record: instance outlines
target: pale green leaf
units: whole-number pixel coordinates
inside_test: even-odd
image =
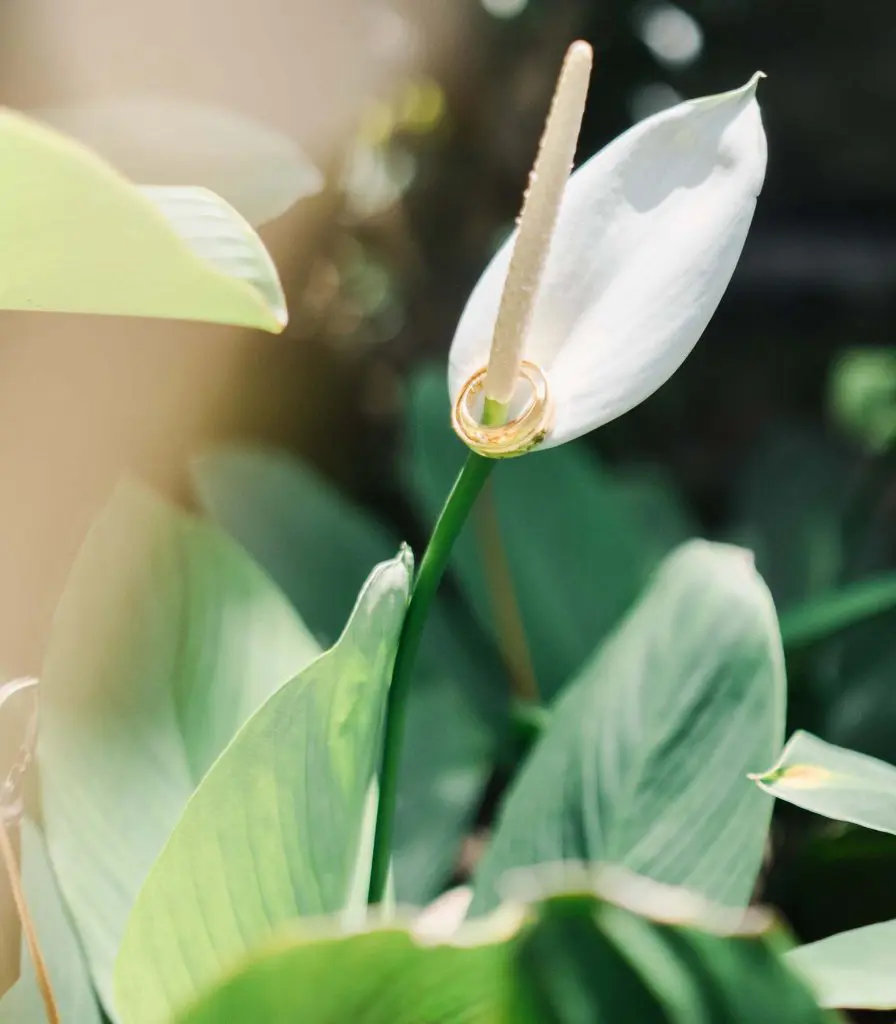
[[[269,698],[244,726],[199,785],[147,879],[128,922],[116,970],[116,1006],[125,1021],[149,1024],[168,1019],[248,952],[294,918],[347,912],[347,921],[364,917],[376,802],[369,799],[379,765],[385,703],[412,576],[411,555],[405,550],[395,559],[377,566],[365,585],[343,635],[335,645]]]
[[[761,863],[771,809],[752,791],[745,776],[780,746],[784,724],[785,683],[780,638],[771,599],[748,554],[740,549],[699,541],[683,545],[663,562],[648,592],[577,677],[555,707],[543,735],[510,790],[499,815],[496,831],[476,875],[474,913],[496,905],[502,875],[509,869],[566,860],[615,862],[662,882],[684,886],[726,905],[743,905],[749,900]]]
[[[752,777],[762,789],[778,798],[826,817],[856,824],[879,831],[896,834],[896,768],[878,759],[830,744],[806,732],[798,731],[790,739],[773,768]]]
[[[255,226],[280,216],[300,198],[319,192],[323,184],[322,176],[290,137],[277,130],[234,111],[170,95],[136,94],[75,102],[68,105],[32,111],[32,116],[88,146],[132,181],[149,182],[156,186],[193,184],[213,191]]]
[[[833,935],[790,951],[787,955],[789,965],[808,979],[822,1006],[856,1009],[896,1009],[896,921],[887,921]]]
[[[62,1021],[74,1024],[100,1024],[101,1018],[98,1004],[91,985],[87,966],[62,902],[41,835],[29,820],[22,821],[21,859],[23,888],[28,907],[34,923]],[[26,943],[22,940],[21,977],[0,1002],[0,1024],[46,1024],[46,1013]]]
[[[507,684],[500,671],[475,642],[456,626],[445,605],[437,599],[424,631],[415,679],[410,695],[400,772],[393,858],[396,899],[408,905],[422,905],[435,897],[452,873],[463,836],[480,801],[490,771],[493,751],[503,734],[507,718]],[[194,477],[202,505],[267,569],[291,599],[310,628],[328,645],[339,635],[370,566],[395,550],[398,542],[386,529],[349,503],[317,475],[284,453],[244,447],[215,450],[194,464]]]
[[[87,538],[74,567],[59,606],[41,677],[41,714],[38,747],[45,827],[51,860],[106,1008],[111,1009],[111,974],[125,925],[138,891],[199,781],[240,726],[271,694],[315,657],[319,650],[285,597],[232,541],[216,529],[174,510],[136,485],[121,486]]]
[[[4,152],[0,189],[0,308],[201,320],[253,327],[279,333],[287,321],[282,290],[271,258],[250,226],[219,197],[200,188],[136,188],[89,150],[66,137],[12,111],[0,111],[0,142]]]
[[[783,966],[776,952],[787,939],[771,931],[761,915],[744,926],[709,908],[696,907],[687,894],[676,891],[642,892],[643,880],[629,880],[640,894],[636,904],[609,901],[626,892],[581,892],[533,898],[537,903],[505,905],[490,918],[465,926],[447,941],[420,940],[413,926],[376,928],[349,936],[295,930],[251,957],[177,1020],[179,1024],[211,1024],[224,1021],[262,1020],[269,1024],[331,1024],[346,1021],[368,1024],[594,1024],[769,1024],[817,1024],[835,1019],[817,1007],[803,982]],[[657,910],[654,920],[638,914]]]

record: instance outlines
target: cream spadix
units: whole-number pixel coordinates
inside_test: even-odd
[[[520,354],[524,365],[518,395],[528,420],[515,445],[512,423],[500,428],[468,429],[476,409],[468,386],[489,363],[499,309],[518,232],[500,250],[477,283],[458,325],[450,353],[449,386],[455,408],[465,413],[454,427],[475,450],[501,456],[520,454],[536,445],[546,448],[571,440],[621,415],[648,397],[676,371],[699,339],[725,292],[744,244],[766,169],[766,142],[756,97],[757,74],[741,89],[680,104],[636,124],[582,166],[568,181]],[[553,418],[534,434],[528,390],[543,390],[546,406],[553,404]]]

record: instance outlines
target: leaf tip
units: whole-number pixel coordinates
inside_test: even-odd
[[[827,769],[816,765],[804,764],[795,764],[787,766],[778,766],[763,773],[747,775],[749,779],[763,786],[777,785],[795,789],[810,789],[820,787],[833,777],[833,773]]]

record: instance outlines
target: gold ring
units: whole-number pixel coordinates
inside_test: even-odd
[[[529,395],[523,408],[514,418],[499,426],[486,426],[477,421],[471,409],[472,401],[483,389],[487,368],[481,367],[463,385],[454,404],[452,412],[452,427],[464,443],[479,454],[491,458],[504,458],[522,455],[541,443],[553,424],[553,406],[546,378],[540,367],[530,361],[522,361],[519,375],[529,383]]]

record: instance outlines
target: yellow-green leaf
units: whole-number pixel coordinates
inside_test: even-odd
[[[232,1021],[263,1021],[267,1024],[503,1024],[623,1024],[823,1024],[837,1019],[818,1008],[804,984],[782,964],[777,952],[788,940],[771,926],[765,915],[753,913],[745,920],[703,905],[684,892],[646,885],[643,879],[626,878],[623,884],[556,894],[531,893],[530,902],[505,904],[491,918],[465,926],[447,940],[422,939],[415,926],[393,925],[345,935],[297,925],[277,942],[256,951],[176,1021],[180,1024],[215,1024]]]
[[[282,330],[287,320],[284,296],[272,260],[257,235],[236,211],[216,195],[201,188],[138,188],[81,144],[13,111],[0,110],[0,144],[4,153],[0,174],[0,309],[189,319],[253,327],[276,333]]]
[[[396,647],[410,589],[411,559],[408,551],[374,569],[338,642],[269,698],[242,728],[199,785],[147,879],[128,922],[116,966],[116,1008],[127,1024],[157,1024],[181,1009],[254,948],[294,918],[343,913],[353,924],[364,917],[370,870],[382,723]]]

